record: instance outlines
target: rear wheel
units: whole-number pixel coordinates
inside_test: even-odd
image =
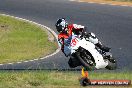
[[[117,67],[117,61],[112,57],[108,60],[108,64],[105,68],[109,70],[115,70]]]

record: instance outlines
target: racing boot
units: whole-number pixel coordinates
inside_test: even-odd
[[[110,50],[110,48],[105,46],[103,46],[100,42],[96,44],[94,44],[102,50],[106,52],[109,52]]]

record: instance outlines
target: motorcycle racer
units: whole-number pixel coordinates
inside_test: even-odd
[[[64,54],[66,57],[70,56],[70,58],[68,62],[69,66],[72,68],[76,67],[81,65],[80,61],[79,61],[76,59],[74,58],[77,58],[75,54],[70,55],[71,53],[71,47],[70,43],[71,43],[72,35],[82,35],[79,37],[86,35],[88,40],[89,41],[94,44],[94,45],[98,47],[102,50],[106,52],[110,52],[109,51],[110,48],[103,46],[101,43],[94,34],[95,33],[87,33],[86,31],[86,27],[81,25],[75,24],[68,24],[68,23],[65,18],[61,18],[59,19],[58,19],[55,25],[58,32],[59,32],[58,36],[58,40],[61,46],[61,49]],[[77,41],[72,41],[72,42],[76,42]]]
[[[70,43],[72,35],[72,31],[73,32],[77,35],[79,35],[79,32],[81,32],[85,29],[86,29],[84,26],[75,24],[68,24],[66,20],[64,19],[66,18],[60,18],[62,19],[58,19],[56,25],[55,23],[56,28],[59,33],[58,37],[58,41],[59,41],[61,45],[61,49],[64,54],[65,54],[64,49],[64,45],[67,45],[67,47]]]
[[[110,48],[103,46],[99,40],[98,42],[98,40],[94,34],[92,33],[87,33],[86,31],[86,27],[81,25],[75,24],[68,24],[68,23],[65,18],[62,18],[58,19],[55,25],[58,32],[59,32],[58,36],[58,40],[61,45],[61,48],[62,52],[66,55],[64,56],[68,56],[67,53],[68,50],[67,49],[71,50],[68,48],[70,47],[66,48],[63,47],[68,46],[69,46],[70,42],[71,42],[72,34],[73,33],[77,35],[80,35],[78,34],[82,35],[86,34],[87,35],[90,42],[91,42],[101,49],[106,52],[110,52],[109,51]]]

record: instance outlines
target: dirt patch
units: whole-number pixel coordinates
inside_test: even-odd
[[[51,42],[55,42],[55,37],[50,31],[46,30],[48,35],[48,40]]]
[[[9,30],[9,26],[5,24],[0,24],[0,30]]]
[[[132,2],[125,1],[127,2],[123,1],[119,1],[107,0],[80,0],[78,1],[89,2],[102,3],[112,4],[119,5],[125,5],[132,6]]]

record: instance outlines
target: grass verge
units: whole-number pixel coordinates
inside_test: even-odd
[[[132,6],[132,0],[79,0],[85,2],[89,2],[102,3],[112,4],[119,5],[125,5]]]
[[[78,80],[81,76],[79,72],[65,71],[66,72],[62,71],[0,71],[0,88],[81,88],[81,87]],[[96,72],[89,72],[91,80],[92,79],[127,79],[132,80],[132,76],[131,72],[108,72],[104,73],[100,72],[94,73]],[[106,87],[109,88],[116,88],[118,87],[110,86],[90,86],[90,88],[103,88],[101,87],[106,88]],[[124,88],[123,86],[119,86],[119,88]],[[132,86],[130,85],[131,86],[127,86],[127,88]]]
[[[57,44],[56,42],[52,42],[48,40],[48,35],[47,31],[41,30],[45,28],[42,28],[36,25],[26,22],[9,17],[0,15],[0,63],[4,63],[15,62],[27,60],[34,59],[38,58],[43,57],[54,52],[57,48]]]

